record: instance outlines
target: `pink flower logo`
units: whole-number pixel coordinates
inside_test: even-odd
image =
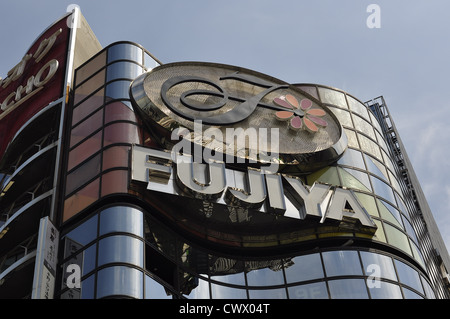
[[[316,109],[312,108],[313,104],[311,100],[305,98],[299,102],[293,95],[285,95],[274,99],[273,103],[290,110],[282,111],[277,111],[275,114],[276,118],[281,121],[289,121],[289,127],[294,130],[299,130],[303,128],[313,133],[317,132],[320,127],[326,127],[329,123],[320,117],[327,115],[325,111],[321,109]]]

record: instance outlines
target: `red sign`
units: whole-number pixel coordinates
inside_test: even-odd
[[[34,43],[18,64],[11,69],[3,79],[0,79],[0,157],[3,155],[8,145],[20,128],[33,116],[50,103],[62,97],[64,93],[65,87],[64,81],[69,38],[70,30],[67,24],[67,17],[65,17],[46,30]]]

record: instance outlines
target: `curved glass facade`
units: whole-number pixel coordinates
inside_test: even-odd
[[[405,186],[380,123],[375,116],[364,104],[345,92],[320,85],[296,85],[303,91],[322,102],[337,116],[348,139],[348,148],[336,163],[299,178],[307,187],[316,184],[335,186],[351,192],[377,226],[373,235],[349,228],[322,226],[292,232],[288,239],[269,233],[256,236],[249,235],[245,244],[238,241],[243,237],[230,237],[235,246],[221,247],[220,240],[226,235],[210,232],[205,240],[192,235],[192,229],[186,229],[181,212],[153,205],[143,189],[132,186],[130,172],[130,153],[133,145],[157,147],[132,108],[129,93],[130,84],[134,78],[159,64],[144,49],[134,43],[122,42],[108,46],[76,71],[73,108],[70,119],[69,140],[62,226],[62,257],[59,264],[59,298],[119,298],[160,299],[165,298],[230,299],[406,299],[441,298],[445,295],[432,282],[427,254],[418,238],[416,223],[417,215],[405,192]],[[81,287],[69,287],[67,266],[77,264],[81,270]],[[166,215],[174,214],[172,219],[161,218],[161,211]],[[167,203],[172,197],[162,197],[158,200]],[[194,209],[187,205],[182,209]]]
[[[423,271],[408,261],[397,256],[381,250],[359,247],[333,248],[280,255],[275,258],[232,257],[214,253],[199,246],[191,244],[152,218],[151,214],[131,206],[111,206],[98,212],[63,237],[65,243],[63,268],[72,263],[77,263],[82,270],[81,289],[68,289],[63,279],[61,298],[96,298],[117,297],[153,299],[172,298],[259,299],[263,298],[276,299],[300,299],[397,298],[411,299],[436,298],[433,290]]]

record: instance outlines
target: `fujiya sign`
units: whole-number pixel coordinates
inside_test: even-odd
[[[225,168],[224,162],[212,162],[208,164],[193,163],[191,155],[176,155],[172,153],[138,146],[134,146],[132,152],[132,180],[147,183],[148,190],[186,196],[206,202],[262,211],[264,204],[266,212],[299,219],[314,217],[323,223],[329,220],[336,221],[351,220],[360,224],[374,234],[376,226],[365,209],[350,190],[334,186],[317,183],[310,187],[305,186],[300,179],[280,174],[261,174],[260,170],[248,169],[244,174],[248,184],[247,189],[237,188],[235,180],[228,180],[228,176],[237,176],[235,171]],[[173,184],[168,182],[174,180]]]
[[[18,64],[8,72],[6,79],[0,79],[0,95],[11,86],[17,85],[0,103],[0,108],[4,113],[0,114],[0,116],[17,107],[29,99],[44,88],[45,84],[49,82],[53,78],[57,71],[59,66],[58,60],[54,59],[50,60],[41,67],[36,74],[30,76],[25,82],[18,84],[15,83],[22,77],[31,64],[39,64],[42,60],[52,48],[56,41],[58,36],[62,33],[62,29],[59,29],[49,37],[41,41],[36,51],[33,53],[26,54]]]

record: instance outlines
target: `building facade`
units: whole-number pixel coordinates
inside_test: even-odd
[[[60,83],[57,97],[41,101],[38,94],[22,102],[14,111],[20,113],[30,109],[26,119],[15,129],[6,127],[8,114],[0,113],[0,128],[5,137],[2,141],[0,214],[0,298],[98,299],[103,298],[169,299],[347,299],[352,298],[365,299],[446,299],[450,297],[448,282],[448,254],[382,97],[366,103],[341,90],[314,84],[290,84],[254,71],[227,65],[186,62],[163,64],[140,45],[130,42],[118,42],[101,49],[96,41],[86,48],[81,44],[94,37],[77,8],[40,38],[30,53],[42,53],[41,67],[20,78],[12,71],[9,75],[11,91],[0,90],[0,99],[7,111],[20,101],[22,87],[33,74],[45,92],[47,83]],[[48,44],[56,46],[64,31],[70,44],[61,44],[67,64],[60,79],[44,57]],[[80,28],[62,28],[72,16]]]

